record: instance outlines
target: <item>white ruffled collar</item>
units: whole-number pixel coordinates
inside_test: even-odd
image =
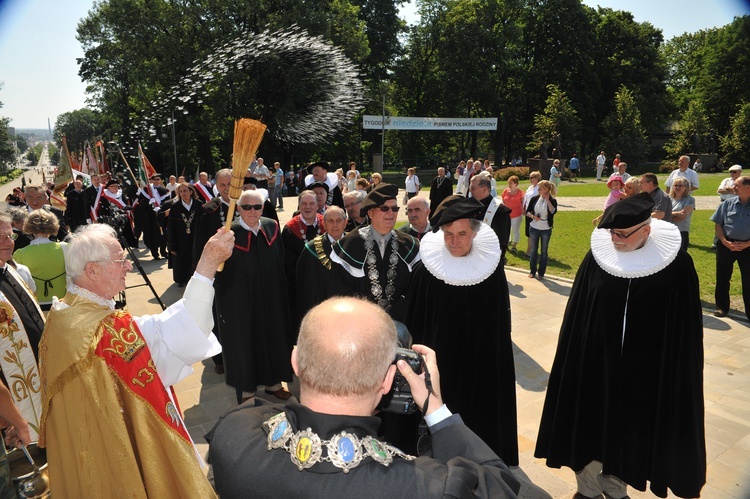
[[[107,308],[114,311],[115,305],[115,301],[112,299],[106,299],[93,292],[89,290],[76,285],[70,282],[67,286],[67,292],[72,293],[80,297]]]
[[[495,233],[488,225],[483,223],[472,244],[472,249],[469,254],[463,257],[453,257],[445,246],[442,231],[425,233],[420,243],[420,256],[426,269],[436,278],[450,285],[459,286],[468,286],[480,283],[492,275],[500,261],[501,255],[499,242]]]
[[[681,246],[681,239],[680,232],[674,224],[657,219],[651,219],[651,233],[644,246],[638,250],[627,252],[616,251],[612,242],[610,233],[604,229],[594,229],[591,238],[591,251],[596,261],[603,270],[616,277],[627,278],[637,278],[652,275],[664,269],[675,259]]]

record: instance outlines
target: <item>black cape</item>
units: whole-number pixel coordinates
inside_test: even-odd
[[[317,225],[306,225],[301,222],[301,218],[298,216],[293,217],[284,227],[281,234],[282,241],[284,246],[285,264],[285,273],[287,284],[288,293],[289,311],[292,322],[292,329],[296,337],[299,328],[300,322],[304,312],[300,312],[297,302],[297,264],[300,256],[304,251],[305,245],[319,235],[325,233],[325,229],[322,216],[316,215]],[[299,231],[304,230],[304,237]]]
[[[332,251],[351,269],[365,273],[360,277],[353,275],[342,265],[334,262],[332,269],[334,273],[333,282],[333,293],[337,296],[356,296],[377,303],[375,297],[372,293],[373,284],[368,276],[368,267],[366,263],[367,254],[364,235],[372,226],[362,226],[342,238],[332,246]],[[392,237],[396,237],[398,241],[398,261],[396,267],[396,274],[393,284],[395,288],[390,306],[386,310],[393,319],[403,321],[406,294],[413,265],[418,261],[419,251],[419,241],[409,234],[398,231],[392,231]],[[385,290],[389,281],[387,274],[390,266],[389,262],[392,251],[392,244],[389,240],[382,258],[376,244],[373,253],[376,259],[375,267],[378,271],[378,282],[383,291],[381,296],[385,297]]]
[[[256,237],[236,222],[231,226],[235,236],[235,246],[232,255],[225,263],[224,270],[216,275],[214,286],[216,290],[215,296],[227,384],[243,391],[255,391],[258,385],[272,385],[281,381],[292,381],[292,372],[289,360],[292,348],[286,285],[284,274],[284,258],[278,223],[273,220],[261,217],[261,228]]]
[[[197,216],[197,223],[193,246],[193,266],[195,267],[199,261],[206,243],[224,224],[222,220],[222,216],[226,219],[229,207],[222,202],[220,197],[218,196],[203,204]],[[234,215],[234,220],[238,219],[238,212],[236,209]]]
[[[578,471],[594,459],[603,462],[603,472],[618,477],[638,490],[645,491],[648,479],[652,493],[667,498],[667,487],[680,497],[698,497],[706,476],[703,385],[703,331],[698,279],[692,260],[686,252],[680,251],[674,261],[663,270],[647,277],[632,279],[614,277],[603,270],[589,251],[579,268],[566,309],[554,362],[550,375],[535,453],[536,458],[547,458],[547,465],[558,468],[564,465]],[[626,329],[622,343],[623,320],[627,301]]]
[[[328,462],[321,461],[302,471],[291,461],[289,453],[283,449],[269,449],[263,422],[284,411],[292,431],[309,428],[322,439],[330,439],[344,430],[362,440],[377,435],[378,417],[317,414],[291,398],[284,407],[254,398],[226,414],[206,437],[210,444],[209,450],[217,493],[222,497],[285,498],[325,498],[356,497],[360,499],[403,498],[515,498],[521,486],[510,470],[461,420],[460,415],[453,415],[437,425],[432,434],[432,446],[426,454],[410,461],[396,456],[387,468],[368,456],[347,473]]]
[[[187,284],[193,272],[193,247],[199,214],[202,205],[199,200],[194,199],[188,211],[180,201],[175,202],[170,209],[167,224],[168,250],[177,254],[172,255],[173,280],[177,283]]]
[[[430,204],[430,210],[433,214],[436,209],[443,200],[453,194],[453,185],[451,179],[447,177],[443,177],[441,182],[441,178],[438,176],[432,180],[429,194]]]
[[[490,226],[496,234],[498,238],[502,252],[503,262],[505,261],[505,255],[509,242],[511,225],[510,222],[510,216],[511,210],[503,204],[498,204],[496,213],[492,219]],[[480,200],[484,206],[484,208],[476,218],[480,220],[483,220],[492,200],[492,196],[489,196],[483,200]]]
[[[333,274],[331,270],[333,264],[330,259],[332,245],[327,234],[321,234],[306,244],[298,260],[296,268],[296,312],[298,316],[296,323],[299,324],[304,316],[311,308],[333,296],[332,291],[332,282]]]
[[[494,273],[482,282],[469,286],[453,286],[433,276],[420,262],[414,270],[407,298],[405,323],[412,334],[414,343],[424,344],[434,349],[439,360],[440,378],[443,400],[451,411],[461,414],[467,426],[480,436],[509,466],[518,465],[515,371],[510,330],[509,310],[506,305],[508,293],[507,281],[502,264],[498,263]],[[469,297],[493,300],[494,306],[466,309],[462,307],[445,307],[446,303],[464,303]]]

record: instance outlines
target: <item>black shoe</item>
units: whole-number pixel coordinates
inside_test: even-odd
[[[728,314],[728,312],[721,309],[718,309],[714,311],[713,315],[716,317],[726,317]]]
[[[216,364],[214,368],[214,371],[216,374],[223,375],[225,371],[224,369],[224,365],[222,364]]]
[[[601,495],[596,496],[591,498],[582,494],[577,492],[573,497],[573,499],[604,499],[604,496],[600,494]]]
[[[161,259],[157,253],[156,255],[152,255],[152,259],[156,261],[160,260]]]

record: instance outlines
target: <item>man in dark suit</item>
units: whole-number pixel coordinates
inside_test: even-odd
[[[103,188],[100,181],[100,177],[97,173],[90,176],[92,185],[84,189],[84,195],[83,193],[87,222],[91,223],[95,222],[95,212],[98,207],[96,205]]]
[[[64,217],[66,223],[70,228],[71,232],[75,232],[78,227],[86,224],[87,217],[82,180],[77,178],[71,185],[72,188],[65,191],[67,206]]]

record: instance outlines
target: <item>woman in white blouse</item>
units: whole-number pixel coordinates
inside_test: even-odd
[[[541,280],[545,275],[548,258],[548,247],[552,231],[554,215],[557,210],[557,202],[555,198],[555,185],[548,181],[540,181],[538,187],[539,194],[530,199],[526,212],[526,217],[530,220],[529,235],[529,244],[531,248],[529,278],[537,277]],[[536,253],[541,239],[541,257]]]
[[[411,167],[407,171],[408,175],[406,178],[405,183],[406,191],[408,199],[410,199],[418,194],[420,187],[418,176],[416,174],[416,168]]]

